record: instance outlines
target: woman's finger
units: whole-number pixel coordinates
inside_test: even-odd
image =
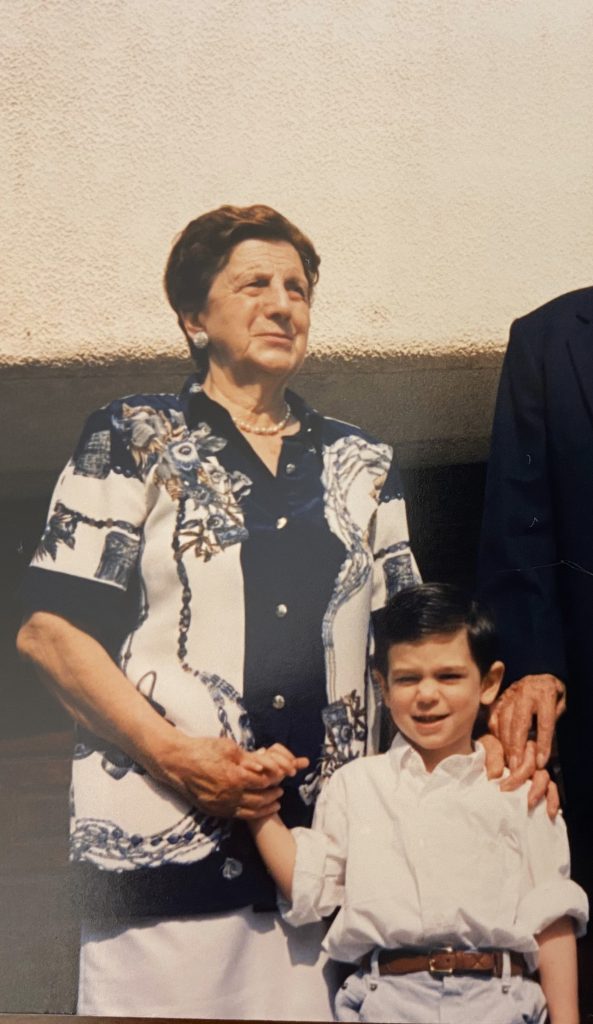
[[[488,726],[489,732],[499,739],[500,739],[500,725],[499,721],[500,699],[492,706],[488,719]]]
[[[550,781],[546,793],[546,807],[549,818],[553,821],[561,810],[560,797],[558,787],[554,781]]]
[[[505,765],[503,748],[501,742],[494,736],[490,734],[486,734],[477,741],[483,746],[485,753],[485,766],[488,779],[497,778],[501,776],[504,770]]]
[[[511,772],[509,776],[501,782],[500,789],[504,791],[513,791],[536,774],[536,766],[535,743],[529,740],[526,744],[523,758]]]
[[[543,769],[550,757],[557,715],[557,693],[551,689],[547,689],[539,693],[536,711],[537,720],[536,743],[536,761],[538,769]]]
[[[255,810],[239,808],[235,816],[237,818],[243,820],[255,820],[260,818],[264,818],[276,813],[280,810],[280,802],[278,802],[265,809]]]
[[[528,737],[535,709],[535,703],[532,692],[528,687],[518,684],[514,691],[510,717],[505,722],[505,727],[508,732],[508,747],[509,765],[512,772],[518,768],[524,759]]]
[[[283,794],[282,788],[277,786],[273,786],[261,791],[245,790],[239,799],[238,808],[251,810],[265,808],[282,798]]]
[[[497,724],[498,722],[497,734],[503,746],[507,759],[510,752],[510,745],[512,729],[513,709],[513,698],[511,694],[511,688],[503,694],[498,704],[497,711]]]
[[[532,809],[545,798],[547,804],[547,795],[550,785],[556,788],[554,783],[551,782],[549,773],[545,770],[538,770],[534,774],[528,796],[528,808]]]
[[[246,819],[256,817],[263,817],[276,812],[280,808],[283,791],[277,787],[273,787],[261,793],[245,792],[242,796],[235,812],[235,817]]]

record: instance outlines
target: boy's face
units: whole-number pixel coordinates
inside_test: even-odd
[[[388,653],[388,674],[386,680],[381,677],[384,700],[397,727],[421,755],[428,770],[432,770],[441,760],[453,754],[466,754],[472,752],[471,735],[480,704],[490,704],[496,697],[505,667],[499,662],[495,662],[483,678],[471,654],[466,628],[454,634],[435,635],[417,642],[392,644]]]

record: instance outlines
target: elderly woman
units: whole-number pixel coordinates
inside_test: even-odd
[[[402,495],[390,449],[351,425],[324,417],[285,387],[305,358],[319,259],[309,239],[280,214],[265,206],[222,207],[191,221],[174,244],[164,276],[167,293],[198,367],[178,395],[140,394],[117,400],[92,415],[54,493],[46,528],[25,581],[29,617],[19,636],[20,649],[34,661],[78,724],[73,767],[71,850],[82,880],[84,901],[78,1013],[92,1014],[331,1020],[329,968],[321,952],[318,926],[287,930],[275,912],[275,890],[256,852],[245,822],[278,808],[289,825],[309,823],[318,787],[338,765],[367,751],[377,724],[367,666],[370,616],[394,590],[414,580]]]

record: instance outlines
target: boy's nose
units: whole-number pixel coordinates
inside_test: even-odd
[[[417,689],[417,698],[422,701],[434,701],[438,695],[438,685],[437,681],[431,678],[426,678],[428,679],[421,680]]]

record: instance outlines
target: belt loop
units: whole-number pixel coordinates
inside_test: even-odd
[[[502,961],[501,984],[502,992],[505,994],[509,992],[511,987],[511,963],[509,950],[502,950]]]

